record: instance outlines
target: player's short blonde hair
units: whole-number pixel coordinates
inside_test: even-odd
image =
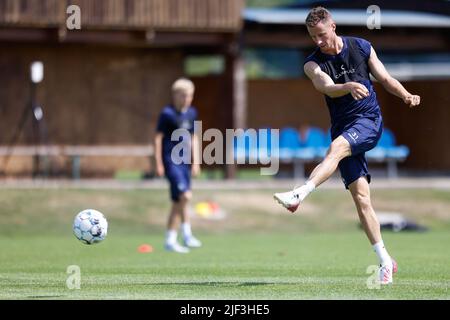
[[[179,78],[173,83],[172,88],[172,92],[174,93],[180,91],[185,92],[189,92],[193,93],[195,89],[195,87],[192,81],[186,78]]]
[[[326,9],[323,7],[320,6],[313,8],[309,13],[305,21],[306,25],[309,27],[314,27],[320,22],[324,22],[330,19],[331,17],[331,13]]]

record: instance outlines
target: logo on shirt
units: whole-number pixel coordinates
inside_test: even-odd
[[[341,70],[342,70],[339,74],[335,75],[335,79],[339,79],[342,76],[346,74],[351,74],[355,72],[355,69],[353,68],[349,70],[345,70],[344,65],[341,65]]]
[[[356,143],[356,141],[358,138],[359,137],[357,133],[355,132],[351,132],[348,134],[352,140]]]
[[[179,120],[178,127],[179,128],[189,130],[193,129],[192,128],[192,121],[191,121],[188,119],[184,119],[180,121]]]
[[[186,185],[182,182],[181,182],[177,184],[177,187],[178,191],[182,192],[183,191],[186,189]]]

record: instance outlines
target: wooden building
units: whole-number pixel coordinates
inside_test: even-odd
[[[237,60],[236,39],[242,27],[241,12],[244,6],[244,0],[223,1],[218,0],[25,0],[0,0],[0,114],[2,121],[0,128],[0,141],[4,158],[20,149],[8,147],[11,143],[15,146],[46,144],[54,146],[99,146],[147,145],[152,143],[158,114],[164,105],[170,102],[170,87],[173,81],[184,74],[184,58],[191,53],[215,53],[225,57],[225,72],[217,80],[207,84],[206,91],[199,82],[198,95],[194,102],[198,106],[200,115],[205,117],[208,126],[227,128],[235,126],[232,109],[239,108],[233,98],[235,89],[242,87],[235,76]],[[114,159],[90,157],[80,161],[85,175],[100,174],[109,175],[117,168],[136,168],[149,169],[148,159],[124,157]],[[40,132],[33,129],[30,116],[24,126],[20,126],[22,116],[30,107],[30,64],[36,60],[42,61],[44,66],[44,81],[36,86],[36,101],[43,109],[45,125]],[[28,174],[31,169],[32,163],[29,157],[20,157],[20,151],[8,161],[6,173],[15,175]],[[216,93],[213,112],[202,103],[203,91]],[[75,17],[72,5],[78,5],[81,20],[80,29],[67,29]],[[51,166],[64,173],[71,168],[65,159]],[[19,130],[20,135],[14,140],[14,133]],[[57,161],[58,157],[54,156],[51,161]]]

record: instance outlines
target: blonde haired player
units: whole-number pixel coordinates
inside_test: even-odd
[[[192,149],[192,155],[197,158],[199,145],[198,138],[194,133],[194,122],[197,118],[197,111],[191,104],[193,99],[195,88],[191,80],[184,78],[180,78],[173,83],[172,88],[172,103],[164,107],[159,117],[155,142],[156,172],[158,176],[165,176],[169,182],[170,186],[170,194],[172,202],[171,210],[168,218],[165,245],[165,250],[181,253],[188,253],[190,248],[196,248],[202,245],[200,241],[193,236],[187,210],[187,205],[192,196],[191,187],[191,175],[197,175],[201,172],[198,159],[194,159],[192,165],[190,159],[179,164],[179,159],[174,159],[178,154],[172,154],[172,150],[181,141],[172,141],[171,138],[173,132],[178,129],[185,129],[190,133],[188,137],[182,137],[183,143]],[[179,222],[181,219],[181,224],[182,238],[184,246],[179,243],[177,239]]]
[[[375,147],[380,138],[383,124],[381,112],[369,74],[371,73],[383,86],[388,92],[399,97],[411,108],[420,105],[420,97],[410,93],[395,79],[389,75],[369,42],[361,38],[338,36],[336,32],[336,25],[329,11],[322,7],[316,7],[310,11],[306,19],[307,29],[317,48],[305,61],[304,70],[316,89],[324,95],[330,112],[332,143],[325,158],[313,171],[304,185],[289,192],[274,194],[274,198],[293,213],[305,198],[317,187],[329,178],[338,166],[345,186],[350,190],[363,228],[379,259],[380,265],[380,284],[388,284],[393,282],[393,275],[397,270],[397,264],[388,253],[382,240],[379,223],[371,202],[369,185],[370,177],[364,153]]]

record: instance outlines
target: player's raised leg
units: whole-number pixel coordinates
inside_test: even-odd
[[[332,143],[330,147],[327,152],[327,154],[323,161],[314,169],[310,176],[309,181],[313,182],[316,187],[328,180],[335,171],[339,163],[342,159],[351,155],[351,147],[349,143],[343,136],[338,136]],[[302,188],[300,186],[299,190]]]
[[[317,187],[328,179],[335,171],[339,163],[342,159],[351,155],[351,148],[349,142],[342,136],[338,136],[332,143],[325,157],[321,163],[317,165],[304,185],[296,188],[292,191],[281,193],[275,193],[273,198],[286,208],[292,212],[296,211],[300,203]]]
[[[397,263],[391,258],[386,249],[383,242],[379,222],[371,203],[369,184],[365,177],[361,177],[350,184],[349,189],[352,195],[358,214],[360,220],[364,230],[372,246],[378,257],[380,265],[380,284],[389,284],[393,282],[393,275],[397,270]]]

